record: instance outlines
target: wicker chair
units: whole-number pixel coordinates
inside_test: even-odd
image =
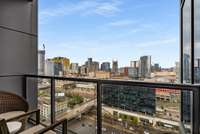
[[[19,96],[15,94],[2,91],[0,91],[0,114],[13,111],[22,111],[27,112],[29,107],[27,102],[26,101],[26,100]]]
[[[30,111],[24,114],[11,119],[7,121],[4,119],[0,119],[0,134],[10,134],[9,129],[7,125],[7,123],[10,122],[18,118],[25,117],[29,116],[33,114],[36,114],[36,122],[35,126],[33,126],[29,128],[25,129],[27,130],[22,131],[19,133],[17,134],[55,134],[57,133],[53,130],[57,127],[61,125],[62,125],[62,134],[67,134],[67,119],[63,119],[59,121],[55,122],[57,123],[52,124],[49,126],[45,126],[41,124],[40,123],[40,110],[38,109],[36,110]]]
[[[16,116],[18,116],[27,112],[28,112],[29,107],[27,101],[23,98],[15,94],[2,91],[0,91],[0,118],[2,118],[6,120],[10,120],[8,119],[13,118]],[[20,118],[22,119],[18,119],[18,121],[22,122],[22,129],[20,131],[24,130],[25,128],[26,118]]]

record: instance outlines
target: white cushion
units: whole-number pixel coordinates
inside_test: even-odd
[[[15,117],[18,116],[25,114],[25,112],[23,111],[11,111],[13,112],[8,112],[0,114],[0,118],[7,120]]]
[[[22,125],[22,123],[20,122],[15,121],[11,122],[7,122],[7,125],[10,133],[13,134],[17,132],[21,129]]]

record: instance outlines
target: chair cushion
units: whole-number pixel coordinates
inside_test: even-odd
[[[8,112],[0,114],[0,118],[7,120],[15,117],[18,116],[25,114],[25,112],[23,111],[11,111],[13,112]]]
[[[43,129],[44,128],[46,128],[44,126],[40,125],[36,125],[36,126],[29,128],[24,131],[18,134],[34,134],[34,133],[39,131]],[[56,132],[54,132],[50,130],[51,131],[49,131],[43,134],[56,134]]]

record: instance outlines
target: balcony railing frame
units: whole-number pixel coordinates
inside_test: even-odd
[[[28,78],[41,79],[49,79],[51,82],[51,123],[55,123],[55,81],[58,80],[71,81],[86,82],[93,83],[97,85],[97,134],[102,134],[102,85],[105,84],[118,85],[135,86],[151,88],[165,88],[170,90],[171,89],[181,91],[191,91],[192,93],[192,124],[191,122],[192,130],[192,134],[200,134],[199,130],[199,126],[200,122],[199,123],[200,113],[200,107],[199,109],[200,101],[199,103],[200,97],[200,85],[196,84],[184,84],[164,83],[154,83],[150,82],[134,81],[121,80],[103,79],[94,79],[74,77],[68,77],[52,76],[34,75],[30,74],[27,74],[23,75],[10,75],[0,76],[0,78],[5,77],[22,77],[23,93],[24,98],[27,98],[27,91],[28,93],[27,86]]]

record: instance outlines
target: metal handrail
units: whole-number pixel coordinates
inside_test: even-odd
[[[50,76],[40,75],[30,74],[22,74],[17,75],[0,75],[0,78],[11,77],[22,77],[23,79],[23,86],[24,88],[23,93],[26,97],[26,90],[27,82],[28,78],[36,78],[47,79],[51,80],[51,120],[53,124],[55,121],[55,81],[58,80],[76,81],[81,82],[86,82],[93,83],[97,84],[97,133],[100,134],[102,133],[102,105],[102,85],[106,84],[115,85],[121,85],[141,87],[154,88],[165,88],[171,90],[187,91],[191,91],[192,95],[193,95],[192,100],[192,105],[195,105],[192,110],[192,133],[195,134],[199,134],[199,132],[198,128],[200,123],[199,122],[199,115],[200,111],[199,106],[199,97],[200,85],[198,84],[180,84],[168,83],[146,82],[142,81],[124,80],[102,79],[96,79],[76,77],[70,77]]]

